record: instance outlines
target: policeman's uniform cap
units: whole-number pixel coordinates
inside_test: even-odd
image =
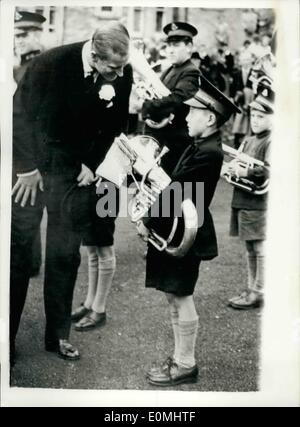
[[[187,37],[188,38],[192,40],[194,36],[196,36],[198,33],[197,29],[193,26],[192,25],[185,22],[181,22],[177,21],[178,22],[173,22],[166,25],[163,29],[164,32],[167,36],[167,42],[174,41],[178,41]]]
[[[15,14],[14,21],[14,25],[15,29],[20,29],[20,30],[24,29],[24,30],[32,28],[33,29],[42,29],[42,26],[46,19],[45,17],[37,13],[30,12],[26,11],[17,11]]]
[[[203,109],[205,108],[211,111],[219,114],[227,119],[234,113],[239,113],[241,112],[237,106],[226,96],[216,87],[208,80],[202,75],[199,79],[199,88],[195,95],[184,103],[194,108]]]
[[[267,114],[273,114],[274,112],[274,108],[275,94],[271,87],[264,87],[262,89],[254,100],[254,101],[250,103],[250,108],[253,109],[260,111]]]

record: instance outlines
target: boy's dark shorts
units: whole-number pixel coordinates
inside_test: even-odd
[[[157,251],[152,245],[149,245],[147,255],[146,278],[146,287],[153,288],[167,293],[171,293],[177,296],[188,296],[193,295],[198,278],[201,259],[190,252],[184,258],[179,258],[173,257],[164,252]]]

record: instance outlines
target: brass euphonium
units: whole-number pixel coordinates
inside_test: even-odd
[[[160,160],[167,151],[168,153],[168,147],[161,148],[156,140],[150,136],[138,135],[129,139],[122,133],[114,142],[107,154],[105,159],[96,171],[97,175],[115,183],[116,185],[121,186],[125,180],[126,176],[129,175],[133,178],[136,190],[134,195],[128,206],[131,221],[137,225],[149,212],[151,208],[159,198],[164,189],[168,187],[172,180],[159,165]],[[183,233],[181,230],[180,218],[176,217],[172,218],[170,227],[164,236],[159,235],[155,230],[149,229],[149,233],[148,241],[160,251],[164,251],[170,255],[176,257],[182,257],[189,251],[195,240],[198,229],[198,216],[196,208],[191,200],[187,199],[181,203],[183,226]],[[180,243],[174,244],[175,241]]]
[[[257,195],[262,195],[268,192],[269,180],[268,177],[263,183],[259,184],[256,183],[247,178],[238,176],[229,168],[230,162],[226,162],[224,161],[221,173],[221,176],[229,183],[247,192]],[[229,156],[235,160],[239,166],[246,169],[250,168],[261,167],[266,167],[265,163],[250,156],[225,144],[222,144],[222,148],[225,154]]]
[[[169,90],[161,81],[158,76],[150,66],[142,52],[134,48],[131,48],[130,55],[130,62],[135,72],[138,73],[141,78],[141,80],[134,83],[134,88],[139,98],[145,100],[160,99],[171,94]],[[156,122],[150,119],[146,119],[145,122],[148,126],[155,129],[159,129],[163,127],[172,122],[175,115],[171,114],[160,122]]]

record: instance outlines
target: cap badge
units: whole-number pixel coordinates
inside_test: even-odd
[[[268,97],[268,90],[266,89],[264,89],[262,93],[262,94],[264,97]]]
[[[178,30],[178,26],[174,23],[172,23],[171,26],[171,30],[174,31]]]
[[[20,21],[22,19],[22,15],[18,12],[16,10],[15,17],[15,21]]]

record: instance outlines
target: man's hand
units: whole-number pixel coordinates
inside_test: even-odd
[[[28,176],[19,176],[17,181],[12,191],[13,197],[16,193],[15,203],[19,203],[21,200],[21,207],[25,207],[29,198],[30,199],[31,206],[35,206],[37,191],[39,189],[44,192],[43,181],[42,177],[39,171],[35,171],[37,172],[32,175]]]
[[[78,183],[79,182],[78,186],[81,187],[83,187],[91,185],[95,180],[94,174],[93,173],[86,165],[82,164],[82,168],[81,172],[77,178]]]

